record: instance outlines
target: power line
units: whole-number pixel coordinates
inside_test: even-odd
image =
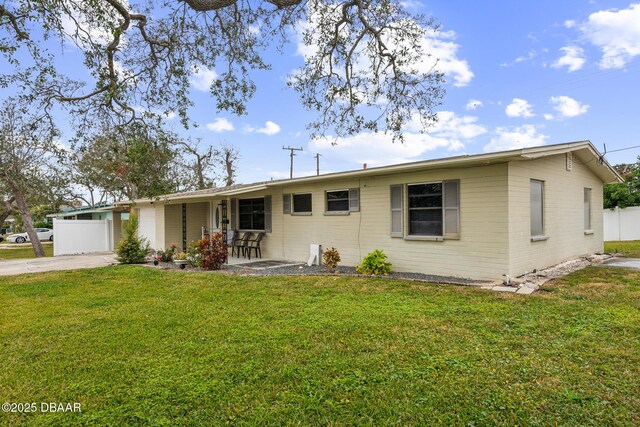
[[[640,148],[640,145],[635,145],[637,146],[633,146],[619,149],[614,150],[610,150],[605,153],[607,154],[615,152],[623,151],[631,149]]]

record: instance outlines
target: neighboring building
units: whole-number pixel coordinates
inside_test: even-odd
[[[265,182],[166,195],[159,198],[120,202],[115,205],[136,207],[140,221],[139,233],[147,238],[155,249],[163,248],[175,241],[179,246],[202,237],[203,230],[219,230],[224,217],[222,201],[227,205],[229,229],[266,231],[262,249],[264,257],[296,261],[307,261],[311,244],[338,248],[344,265],[357,265],[366,254],[375,249],[384,249],[395,270],[480,279],[500,279],[504,273],[514,276],[580,256],[603,251],[602,196],[603,183],[617,182],[621,179],[589,141],[578,142],[477,155],[469,155],[301,178]]]
[[[129,208],[110,204],[105,204],[97,206],[73,207],[57,213],[47,215],[47,219],[52,218],[55,233],[54,246],[54,255],[62,255],[113,251],[122,238],[122,222],[129,219]]]
[[[46,218],[52,218],[68,220],[113,220],[113,212],[115,208],[112,204],[104,204],[96,206],[72,207],[62,210],[56,213],[47,215]],[[128,212],[121,212],[121,220],[128,220]]]

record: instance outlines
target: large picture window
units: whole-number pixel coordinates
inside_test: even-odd
[[[242,199],[238,200],[238,212],[239,228],[245,230],[265,230],[265,205],[264,198],[255,198],[253,199]]]
[[[424,236],[443,236],[443,212],[442,183],[431,183],[427,184],[408,185],[409,233],[409,235]]]

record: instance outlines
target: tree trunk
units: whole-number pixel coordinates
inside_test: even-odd
[[[1,200],[0,201],[0,206],[3,206],[4,210],[0,214],[0,228],[2,228],[2,226],[7,218],[14,213],[14,207],[11,205],[14,203],[14,199],[12,197],[9,201]]]
[[[36,257],[42,257],[46,256],[44,249],[35,231],[29,209],[27,205],[23,191],[18,187],[16,183],[12,183],[12,192],[19,210],[20,214],[22,217],[25,228],[32,245]]]

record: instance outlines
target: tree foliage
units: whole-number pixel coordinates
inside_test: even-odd
[[[181,190],[180,182],[174,178],[178,166],[176,162],[178,154],[174,147],[176,136],[166,132],[150,127],[135,124],[130,126],[106,129],[90,138],[75,153],[72,162],[74,172],[74,181],[80,184],[92,194],[97,190],[102,191],[114,199],[125,198],[132,200],[139,198],[150,198]],[[81,190],[75,197],[83,197]],[[84,200],[89,204],[94,201]]]
[[[401,141],[403,126],[413,117],[419,117],[425,129],[436,120],[433,110],[443,95],[441,86],[443,75],[425,62],[437,63],[437,58],[431,58],[423,40],[439,29],[433,20],[408,12],[400,1],[376,0],[269,0],[261,1],[239,0],[130,1],[120,0],[34,0],[3,3],[0,7],[1,54],[15,66],[0,82],[6,84],[20,80],[37,97],[48,101],[46,112],[56,100],[69,106],[77,118],[103,116],[122,124],[141,116],[158,116],[176,111],[185,126],[189,125],[189,79],[196,70],[215,69],[219,74],[210,87],[217,109],[244,115],[256,88],[251,71],[270,69],[263,53],[275,46],[281,48],[292,39],[300,39],[305,46],[304,65],[289,76],[288,83],[300,96],[302,104],[317,115],[309,126],[312,138],[327,135],[347,136],[366,130],[385,130]],[[77,46],[84,53],[84,63],[93,81],[88,85],[66,78],[56,70],[54,56],[45,42],[50,39]],[[34,58],[29,67],[18,63],[16,53],[22,49]]]
[[[604,187],[604,208],[611,209],[616,207],[623,208],[631,206],[640,206],[640,157],[638,157],[638,163],[634,164],[621,164],[614,167],[626,182],[614,184],[606,184]]]
[[[9,98],[0,107],[0,187],[4,216],[13,213],[19,213],[37,256],[44,256],[44,251],[35,232],[31,214],[34,206],[50,204],[57,205],[58,201],[55,196],[59,193],[54,189],[65,185],[63,175],[57,172],[57,168],[65,154],[64,150],[56,143],[58,133],[48,120],[43,120],[42,113],[33,111],[18,98]]]

